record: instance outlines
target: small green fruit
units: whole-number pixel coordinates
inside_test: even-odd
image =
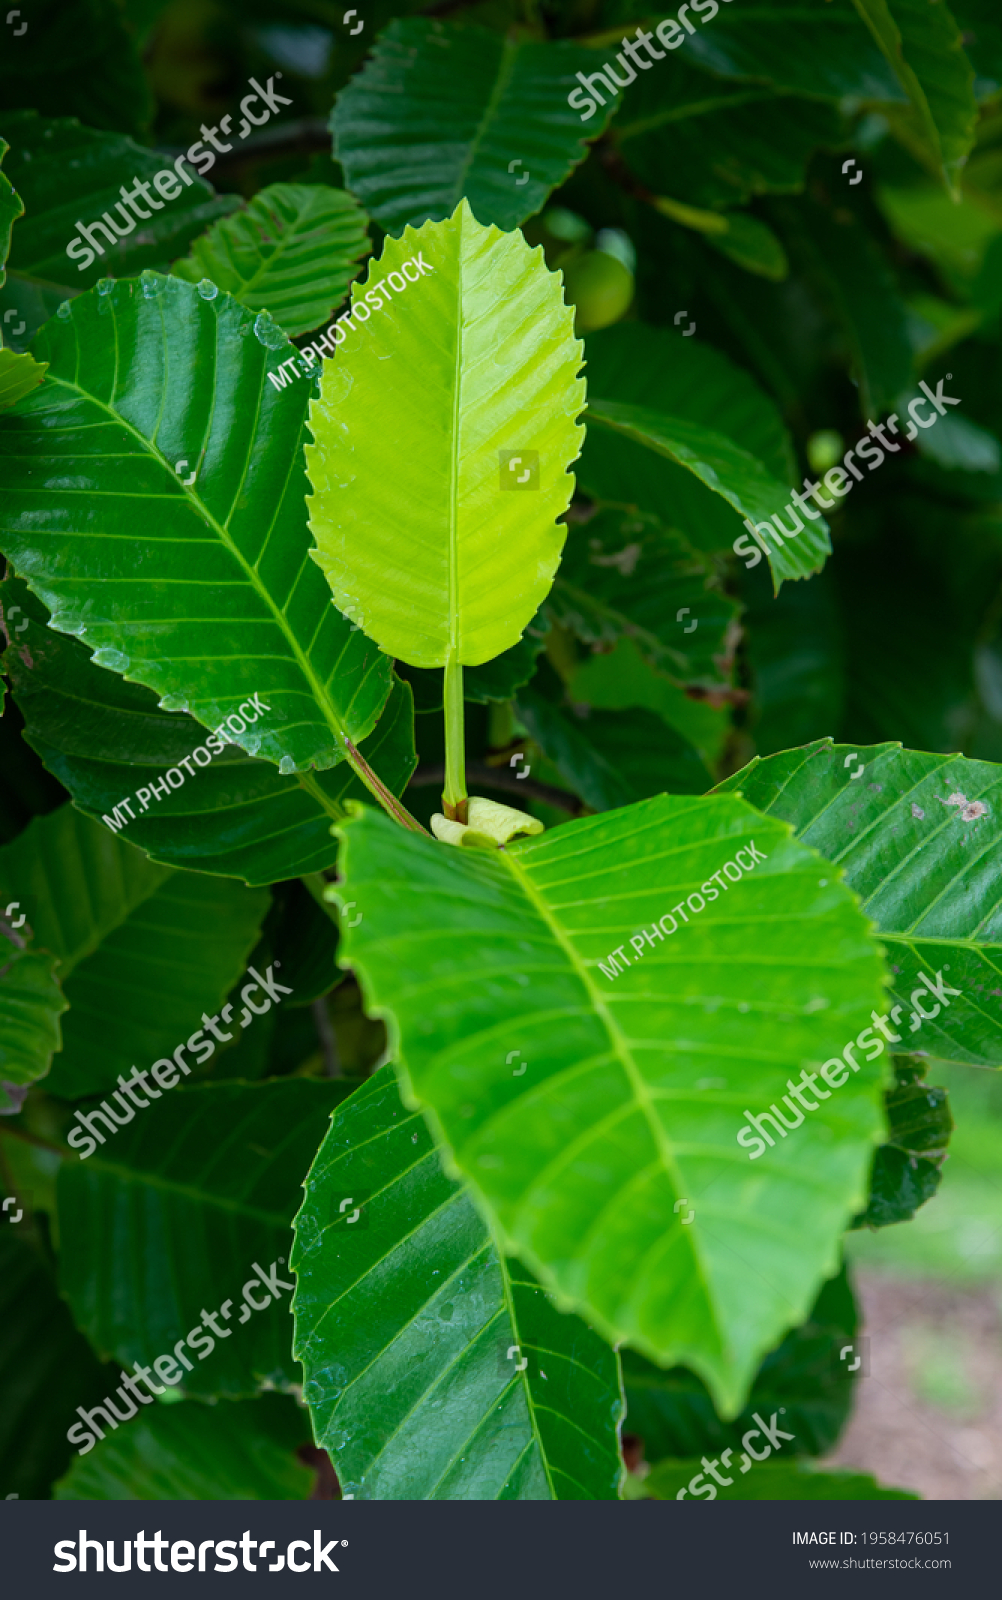
[[[575,333],[579,334],[600,329],[617,322],[631,305],[634,291],[634,277],[620,261],[603,251],[586,251],[564,268],[565,296],[576,308]]]

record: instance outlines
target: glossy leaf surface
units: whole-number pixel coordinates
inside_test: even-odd
[[[329,1450],[343,1490],[358,1499],[616,1499],[622,1475],[617,1428],[623,1411],[617,1356],[582,1321],[558,1312],[524,1268],[502,1254],[464,1186],[447,1178],[424,1119],[403,1107],[392,1071],[387,1066],[338,1108],[306,1184],[307,1199],[296,1221],[296,1352],[304,1365],[304,1389],[320,1444]]]
[[[355,900],[363,919],[345,934],[341,961],[358,972],[369,1010],[385,1017],[406,1103],[421,1103],[511,1248],[555,1291],[613,1340],[625,1339],[659,1362],[683,1361],[704,1377],[723,1413],[737,1411],[757,1362],[787,1326],[805,1316],[821,1280],[834,1270],[838,1233],[860,1204],[877,1128],[878,1069],[865,1067],[762,1162],[748,1163],[736,1141],[745,1108],[767,1107],[793,1071],[833,1054],[880,997],[880,962],[864,922],[831,870],[741,803],[663,797],[582,821],[492,854],[459,850],[406,835],[367,812],[344,826],[341,897]],[[741,879],[647,951],[641,930],[679,905],[751,840],[765,855],[748,882]],[[610,952],[630,948],[618,977],[609,975]],[[515,1079],[506,1057],[516,1049],[529,1066]],[[687,1203],[696,1217],[679,1221]]]
[[[335,156],[344,169],[349,188],[389,232],[450,216],[464,195],[478,221],[510,230],[540,209],[549,191],[564,181],[587,153],[585,138],[600,134],[608,111],[583,124],[579,113],[567,104],[568,93],[579,88],[575,73],[598,65],[593,51],[570,43],[508,38],[479,26],[455,27],[431,18],[395,19],[379,38],[363,70],[338,97],[332,117]]]
[[[568,506],[574,483],[568,469],[580,450],[582,432],[574,422],[584,404],[580,343],[572,335],[572,313],[563,305],[559,280],[521,238],[478,225],[464,201],[451,218],[389,240],[351,301],[361,326],[346,337],[337,360],[325,366],[319,399],[311,405],[307,466],[314,491],[309,503],[317,557],[340,609],[386,652],[420,668],[484,663],[516,644],[550,587],[567,530],[555,520]],[[527,486],[521,491],[507,461],[526,453]],[[370,310],[372,284],[382,285],[389,302]]]
[[[268,708],[239,739],[246,749],[279,765],[283,772],[335,766],[344,757],[343,734],[356,741],[372,731],[390,688],[390,665],[336,610],[308,552],[301,444],[308,385],[278,391],[265,380],[275,349],[292,350],[272,323],[254,317],[225,293],[208,300],[181,280],[150,273],[74,299],[67,317],[52,319],[34,346],[51,366],[44,386],[0,418],[0,475],[4,504],[0,533],[5,551],[52,612],[52,626],[81,638],[101,665],[155,690],[167,709],[189,711],[212,729],[257,693]]]
[[[978,1066],[1002,1065],[1002,997],[997,992],[1002,926],[999,862],[1002,857],[1002,768],[956,755],[922,753],[887,744],[854,750],[821,739],[808,746],[755,761],[721,785],[716,792],[740,792],[749,803],[792,824],[800,838],[838,866],[876,927],[889,958],[895,1008],[889,1025],[903,1048]],[[919,977],[924,972],[934,987],[942,983],[940,1000]]]

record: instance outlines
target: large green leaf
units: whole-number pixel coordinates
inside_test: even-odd
[[[387,652],[419,667],[483,663],[516,643],[549,589],[567,531],[558,521],[574,490],[569,468],[584,436],[575,421],[584,404],[580,343],[572,335],[572,314],[562,301],[559,279],[518,235],[480,226],[464,200],[451,218],[389,240],[367,279],[368,286],[398,277],[407,292],[347,336],[337,361],[327,366],[309,418],[315,441],[305,452],[314,493],[309,502],[317,556],[340,608]],[[525,451],[536,455],[536,478],[520,491],[503,458]],[[398,269],[420,261],[417,280],[409,284]],[[365,285],[353,290],[353,315],[364,309]]]
[[[579,1308],[611,1341],[626,1340],[657,1361],[689,1364],[708,1383],[722,1412],[734,1414],[760,1358],[786,1327],[803,1320],[822,1280],[835,1270],[838,1233],[862,1202],[878,1118],[879,1069],[866,1066],[760,1163],[748,1165],[736,1140],[746,1109],[768,1106],[792,1072],[834,1054],[880,999],[880,963],[865,922],[831,869],[741,802],[661,797],[490,852],[460,850],[409,835],[367,810],[344,827],[342,898],[354,900],[363,918],[344,935],[341,960],[357,972],[370,1012],[385,1017],[407,1104],[421,1103],[502,1235],[563,1304]],[[674,912],[715,871],[731,886],[680,922]],[[763,857],[747,882],[722,871],[751,840]],[[647,951],[641,930],[669,912],[678,930]],[[528,1070],[516,1078],[506,1057],[518,1050]],[[690,1227],[679,1221],[684,1202],[696,1211]],[[623,968],[609,958],[623,948]]]
[[[149,273],[76,298],[36,339],[36,350],[51,362],[44,386],[0,417],[0,541],[19,572],[50,607],[53,627],[83,638],[99,664],[155,690],[166,709],[191,711],[206,728],[215,728],[257,693],[266,707],[239,736],[246,750],[278,764],[283,772],[332,767],[347,756],[345,736],[356,742],[372,730],[391,687],[391,664],[338,613],[309,554],[301,444],[309,384],[298,381],[279,391],[266,381],[267,366],[291,347],[262,312],[256,319],[225,292],[208,298],[178,279]]]
[[[653,520],[607,510],[571,531],[547,607],[553,617],[590,645],[606,647],[625,637],[633,639],[642,658],[677,681],[714,685],[722,683],[721,659],[730,654],[730,637],[740,607],[718,587],[710,559]]]
[[[54,1478],[65,1470],[72,1453],[65,1432],[77,1420],[76,1407],[96,1404],[106,1391],[109,1377],[73,1324],[66,1304],[59,1298],[53,1276],[38,1251],[18,1237],[19,1230],[8,1225],[9,1211],[0,1230],[0,1478],[6,1498],[43,1499],[48,1496]]]
[[[682,417],[591,396],[586,418],[620,437],[644,446],[691,472],[705,486],[721,496],[746,521],[769,524],[768,519],[778,515],[784,528],[791,528],[793,519],[788,510],[791,492],[769,474],[756,458],[710,428]],[[820,569],[832,548],[825,521],[819,517],[816,524],[806,523],[794,542],[786,539],[778,546],[765,535],[776,590],[785,579],[806,578]]]
[[[825,740],[755,761],[719,786],[716,793],[738,793],[764,813],[787,820],[801,839],[839,867],[877,930],[889,957],[894,1000],[902,1011],[888,1024],[905,1049],[979,1066],[1002,1065],[1002,1004],[997,993],[1002,952],[1002,895],[999,890],[1002,849],[1002,768],[993,763],[907,750],[891,744],[854,749]],[[938,972],[949,989],[961,991],[939,1002],[919,977],[924,972],[934,983]],[[916,1006],[933,1015],[923,1021]]]
[[[932,170],[940,170],[949,188],[957,194],[959,172],[973,146],[978,110],[973,88],[974,72],[964,53],[961,31],[944,0],[854,0],[855,6],[909,98],[913,112],[914,144],[925,153]]]
[[[209,1406],[195,1401],[153,1406],[78,1457],[54,1490],[56,1500],[209,1500],[213,1501],[300,1500],[308,1498],[313,1474],[295,1458],[296,1448],[309,1441],[308,1419],[291,1397],[266,1394],[255,1400]]]
[[[647,1462],[658,1462],[665,1457],[686,1458],[731,1447],[739,1451],[742,1434],[752,1426],[755,1410],[767,1417],[785,1407],[784,1428],[795,1436],[788,1448],[796,1454],[821,1455],[833,1447],[850,1414],[855,1380],[839,1362],[839,1352],[854,1338],[857,1328],[857,1308],[844,1269],[822,1289],[806,1323],[792,1330],[766,1358],[755,1377],[743,1411],[729,1423],[721,1420],[703,1383],[685,1368],[660,1369],[633,1350],[621,1352],[628,1410],[624,1433],[641,1437]]]
[[[128,825],[128,838],[158,862],[242,878],[252,884],[264,884],[334,866],[337,847],[330,834],[331,817],[341,813],[345,797],[366,798],[366,790],[344,764],[330,771],[282,776],[270,762],[248,756],[236,746],[227,746],[210,766],[199,768],[197,780],[143,810],[134,791],[164,782],[164,771],[204,743],[205,731],[189,714],[163,711],[154,692],[95,665],[84,644],[45,625],[47,610],[19,579],[7,579],[0,587],[0,597],[8,611],[12,601],[21,606],[23,630],[3,658],[18,707],[25,713],[27,741],[70,791],[78,807],[96,820],[112,813],[123,797],[133,796],[134,821]],[[415,765],[411,690],[396,680],[377,727],[361,745],[361,752],[395,795],[402,792]]]
[[[253,1269],[256,1261],[266,1275],[274,1265],[283,1284],[302,1179],[322,1138],[331,1108],[348,1092],[344,1084],[290,1079],[257,1085],[229,1082],[167,1091],[86,1159],[67,1158],[58,1177],[61,1238],[61,1286],[80,1326],[98,1350],[113,1354],[116,1360],[150,1363],[198,1328],[207,1344],[212,1337],[200,1323],[201,1310],[231,1305],[214,1348],[187,1346],[193,1371],[182,1370],[182,1393],[231,1398],[251,1396],[264,1386],[288,1389],[300,1379],[289,1352],[292,1328],[284,1289],[251,1315],[241,1297],[248,1282],[259,1303],[268,1295]]]
[[[691,1490],[686,1498],[706,1497],[708,1487],[715,1488],[712,1497],[724,1500],[788,1500],[792,1501],[915,1500],[922,1497],[910,1491],[882,1486],[869,1474],[815,1471],[795,1462],[779,1459],[762,1461],[742,1475],[739,1452],[726,1465],[735,1471],[731,1487],[716,1488],[701,1459],[660,1462],[643,1482],[642,1493],[645,1498],[660,1500],[677,1499],[680,1491],[695,1479],[698,1485],[694,1495]],[[761,1437],[755,1448],[762,1448]]]
[[[40,117],[36,111],[19,111],[4,115],[4,132],[12,147],[5,166],[25,204],[26,213],[13,237],[9,269],[22,277],[67,285],[74,291],[91,287],[100,277],[164,265],[210,222],[234,209],[238,202],[234,196],[216,196],[210,184],[187,169],[192,182],[144,223],[134,220],[133,229],[113,245],[100,228],[92,231],[104,254],[91,252],[93,259],[83,264],[88,250],[76,225],[79,220],[88,228],[108,210],[124,232],[130,209],[124,206],[124,218],[116,210],[122,191],[138,179],[150,183],[158,172],[174,172],[171,159],[124,136],[81,125],[74,117]],[[70,257],[67,246],[75,239],[79,246]],[[67,185],[67,171],[73,172],[72,186]]]
[[[579,1318],[561,1314],[520,1264],[502,1254],[464,1186],[447,1178],[423,1117],[402,1107],[392,1069],[385,1067],[337,1109],[305,1186],[307,1198],[296,1220],[296,1353],[304,1366],[304,1388],[318,1443],[329,1450],[343,1491],[359,1499],[511,1500],[616,1499],[623,1473],[618,1434],[623,1408],[617,1357]]]
[[[173,273],[194,284],[206,278],[255,312],[265,308],[291,337],[320,326],[341,303],[368,247],[365,214],[351,195],[325,185],[273,184],[256,193],[245,210],[220,221],[193,243],[188,255],[173,265]]]
[[[431,18],[395,19],[380,36],[360,75],[339,95],[331,118],[335,155],[345,171],[348,187],[389,232],[450,216],[465,195],[477,221],[510,230],[540,209],[552,189],[559,187],[588,152],[585,138],[600,135],[614,102],[587,123],[567,102],[569,93],[580,89],[575,74],[599,66],[595,53],[574,44],[517,39],[476,26],[455,27]]]

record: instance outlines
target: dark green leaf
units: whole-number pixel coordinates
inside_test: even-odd
[[[509,231],[540,209],[551,190],[559,186],[588,152],[584,140],[601,134],[608,111],[585,123],[567,101],[569,92],[580,89],[575,73],[598,65],[593,52],[573,44],[520,40],[473,25],[458,28],[436,20],[415,18],[394,20],[380,36],[363,70],[337,98],[331,121],[335,155],[345,171],[347,185],[386,230],[396,235],[407,225],[448,218],[465,195],[477,220]]]
[[[588,710],[583,717],[571,707],[561,708],[530,687],[519,692],[517,710],[530,733],[570,787],[594,810],[603,811],[660,793],[701,794],[711,785],[711,776],[690,744],[652,712],[637,708],[624,712]]]
[[[875,924],[889,958],[895,1007],[888,1025],[897,1042],[932,1056],[982,1066],[1002,1065],[1002,1001],[997,980],[1002,943],[1002,896],[1000,892],[1002,769],[992,763],[906,750],[892,744],[854,749],[825,740],[755,761],[717,787],[716,793],[738,793],[763,812],[791,823],[799,837],[838,867]],[[948,990],[943,1005],[920,978],[923,972],[934,986],[939,972]],[[872,1042],[859,1048],[887,1047],[871,1029]]]
[[[300,1186],[325,1129],[331,1108],[347,1093],[344,1084],[291,1079],[257,1085],[230,1082],[170,1090],[147,1108],[85,1159],[69,1156],[60,1171],[58,1190],[62,1245],[60,1283],[77,1320],[97,1349],[113,1354],[117,1362],[146,1362],[170,1353],[191,1329],[205,1340],[196,1360],[190,1343],[187,1358],[194,1370],[180,1372],[184,1393],[225,1398],[249,1397],[265,1386],[287,1389],[300,1380],[289,1353],[292,1330],[285,1289],[271,1299],[254,1272],[254,1263],[286,1282],[292,1220],[300,1201]],[[223,1305],[232,1306],[215,1342],[200,1321],[202,1308],[220,1314]],[[256,1299],[268,1305],[244,1318],[243,1288],[257,1283]]]
[[[729,634],[740,608],[717,587],[711,561],[653,519],[602,510],[584,526],[571,529],[547,608],[554,618],[588,644],[608,646],[627,636],[634,641],[642,658],[678,681],[716,685],[722,681],[719,659],[729,654]]]
[[[309,1444],[309,1423],[304,1413],[290,1397],[266,1394],[255,1400],[207,1405],[193,1400],[172,1405],[156,1404],[77,1458],[55,1489],[56,1500],[103,1501],[168,1501],[177,1500],[250,1501],[303,1500],[309,1497],[313,1474],[295,1458],[298,1445]],[[114,1402],[124,1410],[121,1398]]]
[[[973,89],[974,73],[963,51],[961,31],[944,0],[853,0],[859,12],[911,102],[912,115],[909,119],[899,118],[910,137],[908,142],[923,152],[932,170],[940,170],[952,192],[959,192],[958,175],[974,143],[978,111]]]
[[[18,36],[13,21],[5,26],[3,55],[0,59],[0,100],[5,107],[31,107],[45,115],[78,117],[93,126],[142,136],[152,113],[151,96],[121,6],[113,0],[36,0],[22,16],[27,30]],[[13,120],[8,113],[4,122],[9,135]]]
[[[266,895],[234,881],[192,872],[175,872],[105,938],[98,949],[78,965],[63,984],[70,1011],[63,1023],[63,1052],[53,1066],[46,1087],[49,1092],[68,1099],[114,1090],[119,1073],[128,1076],[134,1064],[166,1059],[198,1028],[203,1014],[217,1013],[233,983],[240,978],[247,984],[246,963],[268,903]]]
[[[586,420],[654,451],[691,472],[699,482],[722,497],[748,525],[785,513],[790,497],[788,489],[768,474],[757,459],[714,430],[681,417],[591,396]],[[783,542],[779,548],[769,547],[769,558],[777,590],[784,579],[804,578],[819,570],[831,548],[826,525],[820,518],[816,526],[803,526],[796,544]],[[666,506],[660,514],[671,514]]]
[[[237,877],[257,885],[334,866],[337,855],[329,824],[347,797],[368,798],[360,782],[344,764],[329,771],[283,776],[269,763],[231,746],[161,805],[165,771],[204,743],[205,729],[188,714],[162,710],[154,692],[95,665],[83,643],[44,625],[48,611],[19,579],[0,585],[5,607],[15,595],[25,616],[24,631],[4,657],[18,705],[26,714],[28,743],[68,788],[79,808],[96,819],[111,814],[123,796],[132,796],[136,820],[129,824],[129,838],[157,861]],[[360,749],[394,793],[401,793],[415,765],[411,693],[397,680],[374,732],[362,744]],[[144,812],[134,793],[154,782],[159,786],[157,803]]]
[[[170,158],[140,146],[121,134],[102,132],[64,115],[53,118],[38,115],[35,110],[6,114],[3,129],[12,147],[4,165],[25,204],[26,212],[13,236],[9,270],[25,278],[66,285],[73,291],[90,288],[99,278],[164,265],[207,225],[239,204],[234,196],[215,196],[211,185],[185,168],[192,181],[141,224],[121,199],[121,187],[131,187],[137,179],[150,183],[158,172],[175,172]],[[117,230],[92,225],[108,211],[125,236],[114,243]],[[79,220],[89,229],[99,248],[91,253],[76,225]],[[72,189],[67,191],[67,171],[74,173]],[[76,239],[78,246],[71,257],[67,247]]]
[[[317,1439],[329,1451],[343,1490],[358,1499],[506,1500],[617,1499],[623,1471],[617,1436],[623,1408],[617,1357],[579,1318],[560,1313],[521,1265],[503,1255],[464,1186],[447,1178],[424,1119],[403,1107],[391,1068],[382,1069],[337,1110],[306,1184],[307,1199],[296,1220],[296,1345]]]

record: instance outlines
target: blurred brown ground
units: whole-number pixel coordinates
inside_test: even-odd
[[[864,1315],[863,1331],[869,1338],[869,1375],[858,1382],[855,1413],[837,1448],[821,1465],[866,1470],[884,1484],[916,1490],[926,1499],[1002,1499],[1002,1310],[998,1286],[955,1286],[933,1281],[910,1281],[865,1268],[857,1269],[856,1284]]]

